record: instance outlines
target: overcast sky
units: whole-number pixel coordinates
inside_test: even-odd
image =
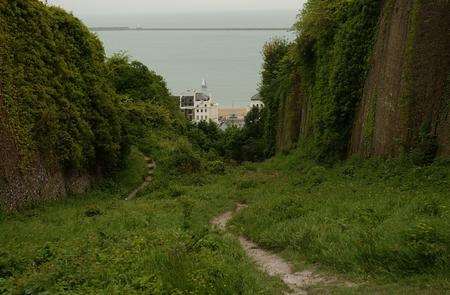
[[[127,13],[150,13],[173,12],[187,12],[210,11],[221,11],[226,10],[230,11],[243,10],[297,10],[301,7],[302,0],[49,0],[48,2],[52,4],[61,6],[67,10],[74,12],[76,14],[104,14]]]

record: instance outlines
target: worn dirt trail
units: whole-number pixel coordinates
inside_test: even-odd
[[[153,160],[146,156],[145,155],[145,160],[147,164],[148,172],[146,177],[145,178],[143,183],[129,194],[125,200],[131,200],[135,198],[137,194],[146,188],[151,182],[152,181],[154,172],[156,168],[156,164]]]
[[[261,248],[250,240],[243,236],[239,236],[238,239],[242,247],[248,256],[252,258],[261,269],[271,276],[276,276],[281,278],[282,280],[291,290],[290,294],[307,294],[308,287],[319,284],[324,285],[344,285],[348,287],[354,286],[353,284],[348,282],[339,282],[336,278],[323,276],[316,273],[314,269],[310,269],[298,272],[295,272],[291,264],[279,256],[269,252]],[[211,220],[211,224],[218,229],[225,232],[227,223],[233,218],[234,214],[247,207],[246,205],[238,204],[235,210],[224,213]]]

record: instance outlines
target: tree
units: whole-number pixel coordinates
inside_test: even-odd
[[[113,55],[108,61],[108,65],[110,70],[111,79],[118,93],[124,96],[125,98],[135,102],[140,101],[146,101],[166,105],[170,103],[170,97],[168,88],[163,78],[152,71],[146,66],[140,62],[136,61],[130,61],[129,57],[123,53]]]

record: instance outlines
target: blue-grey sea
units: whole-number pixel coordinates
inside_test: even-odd
[[[241,107],[247,105],[250,97],[257,92],[263,59],[261,54],[263,45],[274,37],[291,38],[293,34],[286,31],[266,31],[108,31],[97,32],[98,37],[102,40],[108,55],[121,51],[126,51],[132,58],[140,61],[164,77],[172,93],[177,96],[186,89],[199,88],[204,77],[207,81],[209,88],[221,107]],[[241,12],[173,14],[157,15],[93,15],[80,17],[91,27],[100,26],[117,26],[163,28],[192,28],[283,27],[289,27],[295,22],[296,11],[278,11],[266,12]]]

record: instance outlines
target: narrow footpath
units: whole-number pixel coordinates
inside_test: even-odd
[[[271,276],[278,276],[292,291],[286,294],[308,294],[307,288],[316,285],[343,285],[347,287],[353,287],[355,284],[348,282],[343,282],[334,277],[327,277],[316,273],[314,269],[307,269],[299,272],[295,272],[291,264],[279,256],[264,250],[244,236],[239,236],[238,239],[242,247],[248,256],[252,258],[258,267]],[[226,226],[236,213],[246,208],[248,205],[241,204],[237,204],[236,209],[233,211],[226,212],[211,220],[211,224],[220,231],[226,231]]]
[[[149,186],[153,178],[154,173],[156,168],[156,164],[153,160],[146,156],[145,155],[145,160],[147,165],[148,171],[147,175],[146,175],[143,183],[129,194],[125,200],[127,201],[135,198],[139,192],[143,191],[147,186]]]

